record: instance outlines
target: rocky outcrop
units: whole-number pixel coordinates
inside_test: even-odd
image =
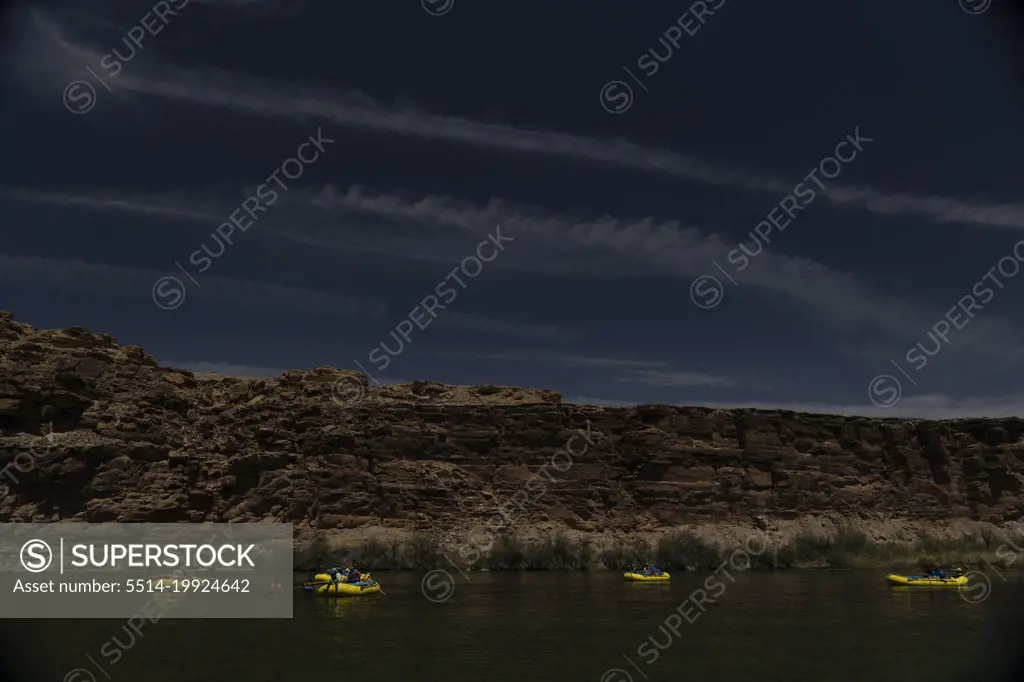
[[[999,524],[1019,517],[1024,503],[1024,422],[1018,419],[974,419],[937,422],[651,405],[615,408],[564,404],[556,392],[485,386],[460,387],[428,382],[370,388],[362,373],[325,367],[287,372],[275,379],[233,378],[161,367],[138,346],[119,346],[110,336],[79,328],[38,330],[0,315],[0,521],[283,521],[308,529],[460,529],[498,516],[528,526],[595,532],[647,532],[693,524],[729,524],[752,527],[814,515],[855,520],[975,520]]]

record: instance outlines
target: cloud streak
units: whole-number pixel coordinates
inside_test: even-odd
[[[356,186],[343,191],[328,184],[320,193],[291,192],[285,205],[297,213],[283,210],[261,222],[273,235],[296,242],[344,251],[372,251],[391,257],[407,257],[447,263],[460,256],[468,238],[481,238],[498,223],[514,235],[528,235],[529,253],[511,253],[491,267],[544,272],[629,277],[658,275],[686,280],[678,294],[682,298],[691,279],[709,273],[710,263],[732,247],[732,243],[677,221],[554,213],[493,198],[483,206],[454,197],[430,196],[417,199],[374,193]],[[947,310],[925,308],[919,302],[879,293],[853,275],[810,260],[773,251],[761,254],[744,273],[743,287],[791,300],[838,328],[866,328],[899,338],[892,346],[892,355],[901,357]],[[174,195],[116,198],[102,192],[47,193],[0,187],[0,197],[95,210],[107,210],[206,221],[213,225],[230,211],[230,203],[219,209],[210,198]],[[943,351],[951,356],[967,351],[1012,364],[1024,362],[1024,350],[1017,341],[1024,333],[1013,324],[985,314],[957,333],[956,343]],[[452,312],[447,324],[500,333],[504,323]],[[578,340],[581,336],[567,330],[540,328],[527,332],[524,338]],[[410,236],[403,238],[377,230],[352,230],[358,221],[396,224]],[[965,293],[973,282],[964,282]]]
[[[619,382],[653,386],[693,387],[734,387],[740,384],[731,378],[700,372],[675,369],[671,362],[606,357],[568,355],[553,353],[457,353],[445,351],[434,351],[434,355],[470,360],[479,360],[502,363],[512,363],[592,369],[607,373],[622,372],[612,379]]]
[[[998,397],[956,399],[944,394],[931,394],[905,398],[892,408],[824,402],[773,402],[769,401],[703,402],[699,405],[688,403],[676,403],[677,406],[689,406],[716,409],[750,409],[861,417],[940,420],[978,418],[1003,418],[1024,416],[1024,395],[1014,395]],[[589,404],[613,407],[627,407],[643,403],[582,396],[563,397],[563,402],[575,404]]]
[[[201,6],[206,6],[218,9],[240,12],[261,17],[298,17],[307,9],[307,0],[190,0],[191,3]]]
[[[127,300],[152,301],[153,283],[168,273],[75,260],[61,260],[0,254],[0,286],[12,285],[63,294],[69,292]],[[206,276],[201,296],[202,300],[256,312],[303,313],[325,318],[351,319],[355,316],[381,320],[387,311],[384,303],[327,292],[220,277]]]
[[[243,365],[225,361],[195,361],[159,360],[160,366],[190,371],[194,373],[205,373],[244,378],[276,378],[285,372],[292,370],[304,372],[313,368],[285,368]],[[404,379],[393,379],[383,378],[378,382],[383,385],[407,383],[412,383]]]
[[[128,199],[120,199],[93,192],[74,194],[63,192],[43,192],[14,187],[0,187],[0,200],[11,200],[76,209],[118,212],[170,219],[180,219],[201,222],[214,227],[230,213],[233,207],[220,208],[211,201],[179,196],[159,197],[139,196]],[[303,312],[322,316],[337,300],[340,312],[347,313],[357,300],[320,291],[246,283],[247,296],[238,280],[207,277],[212,286],[204,286],[201,295],[204,299],[260,311],[259,301],[265,298],[268,306],[287,307],[289,299],[295,302],[294,312]],[[519,339],[565,343],[578,341],[586,337],[582,331],[550,325],[536,324],[458,311],[450,311],[437,319],[436,326]],[[293,230],[283,226],[291,224],[291,217],[286,212],[268,218],[260,224],[278,236],[295,241],[306,242],[301,236],[296,237]],[[435,255],[431,260],[450,264],[462,257],[466,244],[463,238],[452,245],[453,249]],[[375,320],[384,315],[384,303],[368,302]],[[106,287],[104,293],[121,296],[128,292]],[[27,277],[37,269],[22,266],[21,277]],[[128,273],[123,281],[139,281],[138,275]],[[158,274],[154,271],[148,286],[166,273]],[[79,267],[99,268],[110,267],[96,264],[85,264]],[[118,268],[130,273],[137,273],[142,271]],[[380,249],[381,253],[391,255],[388,248]],[[183,206],[201,206],[199,210]],[[0,273],[0,281],[4,280],[5,273]],[[410,250],[418,251],[415,245]]]
[[[344,192],[330,186],[309,201],[321,208],[355,212],[384,219],[447,225],[466,232],[479,233],[483,226],[499,222],[517,233],[529,233],[532,241],[546,241],[550,249],[566,249],[569,243],[575,246],[576,255],[597,250],[617,256],[618,268],[601,268],[606,277],[630,271],[629,264],[640,264],[631,273],[689,279],[709,273],[709,264],[733,246],[714,234],[707,234],[677,221],[658,222],[650,218],[626,219],[604,216],[597,218],[567,214],[556,214],[494,199],[484,207],[450,197],[429,197],[416,201],[388,195],[373,195],[358,187]],[[907,347],[924,335],[946,310],[923,313],[919,303],[877,292],[854,276],[802,257],[791,257],[776,251],[761,254],[744,273],[743,285],[757,288],[768,294],[785,296],[835,324],[866,327],[904,338]],[[988,316],[971,322],[971,326],[957,333],[957,346],[993,354],[1013,362],[1024,361],[1024,353],[1016,340],[1022,332],[1007,322]],[[896,346],[894,351],[901,354],[907,349]],[[965,281],[965,291],[974,284]]]
[[[788,194],[799,179],[786,173],[760,172],[661,149],[646,148],[624,140],[583,137],[555,131],[530,130],[431,113],[420,109],[386,105],[357,92],[324,96],[335,89],[321,85],[298,86],[224,71],[186,69],[162,63],[153,75],[143,76],[136,72],[118,75],[118,87],[147,95],[238,112],[245,115],[306,121],[311,118],[321,118],[350,129],[413,137],[469,146],[483,150],[550,157],[671,176],[699,184],[781,195]],[[938,196],[887,192],[866,187],[834,186],[819,193],[832,204],[885,216],[915,216],[941,223],[964,223],[1016,229],[1024,228],[1024,206],[1015,204],[991,204]],[[87,63],[99,63],[100,53],[62,37],[59,25],[37,12],[33,15],[37,28],[63,47],[66,52]],[[52,51],[34,43],[28,45],[40,54],[28,62],[63,73],[63,66],[55,65]],[[232,5],[232,0],[216,0],[221,5]],[[36,78],[26,78],[27,84],[37,84]],[[234,0],[239,7],[250,4]],[[53,95],[47,86],[46,96]]]
[[[615,378],[619,383],[631,383],[651,386],[681,388],[687,387],[706,388],[733,388],[738,386],[737,382],[729,378],[698,372],[671,372],[644,370],[638,370]]]
[[[159,364],[165,367],[190,371],[194,373],[209,373],[235,377],[274,378],[279,377],[286,369],[236,364],[228,362],[158,360]]]

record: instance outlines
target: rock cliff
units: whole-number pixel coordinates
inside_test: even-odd
[[[651,405],[617,408],[564,404],[556,392],[485,386],[461,387],[427,382],[370,388],[362,373],[323,367],[264,379],[203,375],[160,366],[138,346],[119,346],[112,337],[80,328],[37,330],[0,311],[0,521],[280,521],[338,532],[456,530],[497,518],[546,532],[558,528],[589,533],[641,533],[688,526],[772,527],[809,518],[860,520],[879,528],[894,521],[945,524],[964,520],[1000,524],[1019,518],[1024,502],[1024,420],[974,419],[937,422]]]

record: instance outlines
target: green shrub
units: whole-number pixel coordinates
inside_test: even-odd
[[[798,556],[795,547],[791,544],[786,544],[779,548],[773,553],[772,566],[774,568],[788,569],[794,567],[798,561]]]
[[[1016,536],[1007,541],[996,543],[998,537],[988,529],[965,534],[958,538],[940,538],[926,531],[911,545],[872,541],[864,531],[849,525],[841,525],[826,535],[803,530],[785,544],[758,555],[749,555],[751,568],[765,570],[807,567],[874,567],[902,562],[909,564],[912,558],[924,564],[975,566],[985,560],[1001,566],[1024,566],[1024,559],[1018,559],[1014,546],[1024,548],[1024,537]],[[748,551],[744,546],[719,547],[688,531],[673,531],[661,536],[654,545],[638,538],[619,540],[597,552],[592,540],[574,541],[562,532],[529,543],[516,534],[499,535],[482,557],[476,551],[468,553],[460,562],[464,569],[485,567],[503,571],[567,571],[586,570],[596,564],[619,572],[629,565],[651,562],[669,571],[692,570],[705,571],[714,570],[735,551]],[[316,529],[309,539],[295,548],[295,567],[300,570],[319,570],[336,565],[354,565],[366,570],[403,570],[426,571],[448,565],[442,543],[436,535],[415,534],[401,541],[371,535],[359,546],[340,551],[332,548],[327,532]]]
[[[852,554],[862,554],[869,551],[872,543],[865,532],[855,527],[844,525],[840,525],[837,529],[834,535],[834,542],[833,551],[837,551],[846,552]]]
[[[839,568],[850,568],[855,566],[859,560],[872,554],[874,547],[866,533],[859,529],[845,525],[840,525],[834,533],[831,539],[831,546],[825,553],[824,560],[828,566]]]
[[[588,570],[594,565],[596,558],[596,550],[593,542],[589,540],[584,540],[580,548],[580,570]]]
[[[487,556],[486,563],[491,570],[513,571],[518,570],[525,570],[528,566],[526,549],[522,541],[516,535],[502,535],[494,542]]]
[[[294,565],[297,570],[306,571],[322,570],[326,567],[331,555],[330,548],[326,533],[321,530],[316,530],[308,543],[300,546],[294,551]]]
[[[667,570],[712,570],[721,565],[723,558],[719,548],[691,532],[681,532],[677,531],[661,537],[658,542],[656,554],[656,564]]]
[[[635,539],[631,544],[624,544],[618,541],[610,547],[602,551],[599,557],[600,563],[610,570],[621,570],[630,565],[639,564],[649,560],[654,553],[650,544],[640,539]]]
[[[526,558],[528,569],[533,570],[554,571],[579,570],[583,561],[579,545],[573,542],[561,532],[527,546]]]
[[[385,541],[377,536],[371,536],[353,551],[347,554],[348,560],[344,562],[348,565],[354,565],[365,570],[397,570],[402,568],[401,551],[401,545],[397,540]]]
[[[446,562],[439,541],[436,537],[416,534],[412,536],[404,548],[403,556],[404,560],[402,568],[406,570],[427,571],[441,567]]]
[[[824,561],[834,546],[834,540],[826,535],[814,533],[802,529],[787,545],[792,557],[792,565],[807,564]]]

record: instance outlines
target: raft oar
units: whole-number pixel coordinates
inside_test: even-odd
[[[386,596],[386,594],[383,589],[380,585],[379,582],[374,579],[372,579],[372,574],[365,574],[370,577],[370,578],[373,582],[378,588],[378,589],[381,594]]]
[[[304,583],[295,589],[303,589],[303,590],[307,587],[318,587],[329,584],[333,581],[309,581]]]
[[[308,581],[295,589],[304,589],[307,587],[318,587],[333,584],[335,581]],[[387,596],[382,587],[375,581],[374,581],[378,588],[381,594]],[[345,583],[338,583],[341,584],[347,584]]]

